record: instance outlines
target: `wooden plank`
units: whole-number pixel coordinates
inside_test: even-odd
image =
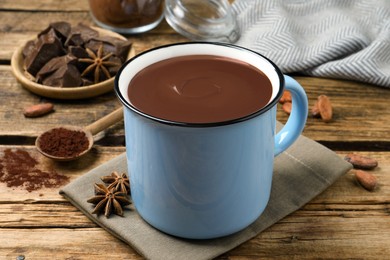
[[[58,11],[62,12],[67,11],[88,11],[89,9],[88,1],[84,0],[85,1],[75,0],[60,0],[62,1],[54,0],[29,0],[28,2],[24,1],[4,0],[0,0],[0,10],[15,10],[23,12],[24,11]]]
[[[90,228],[98,226],[89,220],[83,213],[69,203],[67,202],[56,202],[54,203],[15,203],[1,204],[0,209],[0,228],[75,228]]]
[[[13,52],[15,51],[17,47],[23,44],[28,40],[34,38],[38,33],[46,28],[51,22],[66,21],[74,25],[81,23],[92,26],[96,26],[93,22],[88,12],[8,12],[0,10],[1,21],[0,28],[0,40],[0,60],[10,60]],[[179,35],[163,20],[159,26],[148,32],[134,36],[126,35],[135,42],[139,42],[147,48],[154,46],[186,40],[187,39]],[[143,48],[137,48],[136,52]],[[19,23],[14,23],[16,19]]]
[[[390,113],[387,107],[387,100],[390,100],[390,92],[386,89],[349,81],[302,77],[296,77],[307,91],[310,107],[314,102],[319,94],[325,94],[329,96],[333,104],[335,117],[333,122],[326,123],[316,118],[309,117],[303,135],[318,141],[349,142],[361,141],[374,142],[389,142],[390,124]],[[78,101],[66,101],[45,99],[33,94],[21,87],[12,74],[9,66],[0,66],[0,75],[2,82],[0,86],[1,95],[7,102],[0,103],[0,136],[15,135],[36,136],[46,129],[62,124],[69,124],[81,126],[91,123],[120,106],[119,102],[113,92],[94,98]],[[44,117],[38,118],[25,118],[22,114],[24,107],[41,101],[39,100],[51,100],[55,105],[56,111]],[[140,51],[158,44],[156,39],[150,41],[146,44],[141,43],[149,36],[142,36],[135,44],[135,48]],[[277,118],[285,123],[288,117],[279,106]],[[114,134],[123,134],[122,125],[118,125]],[[357,105],[358,100],[361,104]],[[10,105],[13,109],[9,109]]]
[[[16,33],[32,33],[36,34],[41,31],[45,29],[51,22],[62,21],[66,21],[72,24],[76,24],[80,22],[91,25],[93,24],[92,20],[88,12],[13,12],[1,11],[1,32]],[[5,37],[4,40],[8,40]],[[18,21],[16,24],[15,20]]]
[[[345,218],[341,212],[339,216],[311,216],[310,218],[298,217],[293,214],[269,228],[254,239],[253,239],[221,257],[223,259],[229,258],[240,259],[334,259],[381,259],[390,253],[390,225],[387,217],[379,216],[368,216],[357,211],[353,218]]]
[[[343,211],[336,215],[328,210],[327,212],[311,212],[310,216],[300,216],[298,212],[287,217],[283,220],[275,224],[254,238],[222,256],[218,259],[256,259],[261,258],[294,259],[325,259],[331,255],[333,259],[362,259],[378,259],[390,253],[390,224],[387,218],[373,213],[369,215],[365,212],[359,211],[352,212],[353,216],[345,217]],[[135,259],[139,257],[132,249],[100,228],[12,228],[0,229],[2,236],[2,245],[0,249],[0,256],[6,256],[14,259],[19,255],[23,255],[28,259],[48,259],[45,257],[54,257],[58,259],[64,259],[71,256],[80,259],[101,259],[108,256],[117,257],[123,259]]]
[[[5,203],[3,201],[0,208],[0,228],[40,228],[44,227],[51,228],[87,228],[98,226],[92,222],[80,211],[75,207],[66,201],[43,201],[19,202],[14,201]],[[358,201],[333,203],[329,201],[321,203],[317,203],[315,199],[300,209],[293,213],[288,217],[279,221],[281,223],[287,223],[294,224],[297,219],[303,219],[302,222],[307,221],[309,222],[321,218],[332,218],[341,217],[348,221],[355,218],[388,218],[388,208],[390,203],[386,201],[368,204],[364,201]],[[92,212],[93,204],[90,209]],[[390,225],[388,228],[390,232]]]
[[[388,214],[388,210],[390,202],[390,178],[388,174],[390,170],[390,152],[372,153],[359,153],[359,154],[376,158],[379,162],[379,166],[371,173],[378,178],[379,188],[372,192],[368,192],[357,183],[352,173],[350,172],[343,176],[326,190],[306,205],[294,215],[301,217],[309,217],[317,215],[330,216],[338,216],[343,215],[344,218],[353,217],[355,213],[364,214],[367,216],[386,217]],[[69,227],[90,226],[89,221],[76,209],[67,202],[63,197],[58,194],[58,188],[52,189],[45,189],[29,192],[19,188],[9,188],[2,184],[0,191],[0,227],[49,226],[64,226]],[[24,148],[32,155],[39,160],[43,169],[53,168],[58,172],[70,177],[71,181],[93,168],[124,152],[124,148],[104,147],[98,147],[93,154],[87,156],[85,160],[78,161],[74,164],[64,164],[54,163],[39,156],[35,150],[31,147]],[[1,147],[1,151],[7,147]],[[339,155],[343,157],[344,153]],[[94,161],[91,157],[95,157]],[[49,212],[51,217],[48,217]],[[63,219],[69,219],[69,221]]]
[[[132,248],[127,245],[100,228],[68,229],[44,228],[46,229],[0,229],[1,237],[0,258],[5,259],[15,259],[19,256],[23,256],[27,259],[103,259],[109,257],[113,259],[142,259]]]
[[[338,180],[328,189],[315,198],[311,203],[326,204],[332,204],[332,203],[344,205],[354,205],[355,203],[368,205],[373,203],[374,205],[383,203],[385,205],[390,203],[390,178],[389,174],[390,170],[390,152],[354,152],[357,154],[370,157],[376,159],[378,162],[378,167],[370,171],[368,171],[378,179],[378,186],[376,190],[372,192],[367,191],[359,185],[352,171],[349,172]],[[337,153],[343,158],[348,152]]]
[[[353,81],[330,79],[310,77],[302,77],[296,76],[297,81],[301,83],[307,93],[309,102],[309,108],[313,106],[319,95],[324,94],[330,98],[333,106],[333,120],[329,123],[325,123],[320,119],[314,118],[309,115],[304,133],[308,137],[320,141],[324,140],[329,141],[349,142],[376,141],[390,142],[390,112],[387,106],[390,95],[388,89]],[[286,122],[288,116],[279,108],[277,117],[280,121]]]
[[[269,258],[274,257],[282,259],[297,258],[301,259],[320,258],[327,258],[331,249],[333,258],[358,258],[364,255],[365,259],[381,257],[390,251],[390,224],[388,220],[389,196],[389,181],[390,159],[389,152],[373,153],[365,152],[360,154],[376,158],[379,162],[379,167],[373,171],[380,181],[380,188],[374,192],[367,192],[352,179],[350,174],[345,175],[327,190],[301,209],[283,219],[253,239],[224,255],[220,259],[232,258],[245,259]],[[10,189],[2,188],[0,196],[0,232],[2,236],[2,245],[0,249],[0,255],[15,259],[19,255],[23,255],[31,259],[43,259],[54,256],[61,259],[72,256],[78,259],[89,259],[85,256],[100,260],[100,254],[129,259],[135,259],[139,257],[132,249],[103,230],[99,228],[76,209],[64,200],[57,194],[57,190],[42,190],[29,193],[18,190],[12,190],[12,196],[10,200]],[[98,153],[93,155],[96,161],[84,160],[75,165],[71,164],[53,165],[59,168],[73,179],[94,166],[98,165],[122,152],[125,148],[103,147],[98,147]],[[33,147],[23,147],[33,154]],[[49,161],[40,161],[44,164],[49,164],[53,166]],[[339,153],[343,157],[345,153]],[[113,252],[112,247],[117,248]]]
[[[33,136],[35,137],[47,129],[61,125],[68,125],[85,126],[97,120],[121,106],[113,91],[96,98],[81,100],[70,101],[54,100],[38,96],[25,89],[16,81],[11,72],[10,66],[0,66],[0,76],[2,79],[2,84],[0,85],[1,97],[8,102],[0,103],[0,136],[16,135]],[[23,112],[24,108],[43,101],[53,102],[55,106],[55,112],[39,118],[28,118],[24,117]],[[123,123],[118,123],[118,129],[123,130]]]

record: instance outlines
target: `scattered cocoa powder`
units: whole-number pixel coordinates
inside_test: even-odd
[[[84,132],[80,131],[73,130],[67,129],[61,127],[59,128],[55,128],[49,131],[44,133],[40,138],[39,142],[39,146],[42,151],[48,154],[53,156],[67,158],[76,156],[88,149],[89,145],[89,141],[87,137]]]
[[[7,187],[21,187],[30,192],[36,190],[46,187],[47,188],[59,187],[69,181],[69,177],[60,174],[53,170],[44,170],[40,169],[38,161],[35,159],[26,151],[19,149],[14,150],[6,149],[2,158],[0,158],[0,182],[6,183]]]

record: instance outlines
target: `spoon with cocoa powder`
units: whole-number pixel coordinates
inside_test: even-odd
[[[47,157],[57,161],[69,161],[77,159],[88,152],[92,147],[94,143],[93,136],[98,133],[123,119],[123,106],[84,128],[75,126],[61,126],[50,129],[37,137],[35,144],[40,153]]]

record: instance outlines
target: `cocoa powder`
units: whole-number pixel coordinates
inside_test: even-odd
[[[3,156],[0,159],[0,182],[6,183],[7,187],[20,187],[30,192],[36,190],[46,187],[47,188],[52,188],[61,186],[69,181],[69,177],[60,174],[53,170],[43,170],[36,159],[35,159],[26,151],[19,149],[14,150],[6,149]]]
[[[88,149],[89,145],[89,141],[87,137],[84,132],[80,131],[73,130],[67,129],[61,127],[59,128],[55,128],[45,133],[40,137],[39,146],[42,151],[50,155],[58,157],[62,157],[67,158],[76,156]]]

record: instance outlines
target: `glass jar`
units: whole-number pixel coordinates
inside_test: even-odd
[[[164,16],[164,0],[89,0],[89,3],[91,15],[95,23],[99,26],[119,33],[128,34],[141,33],[153,29],[160,23]]]
[[[227,42],[234,43],[240,38],[240,31],[228,0],[165,0],[165,19],[171,27],[184,36],[192,40],[211,41]]]

